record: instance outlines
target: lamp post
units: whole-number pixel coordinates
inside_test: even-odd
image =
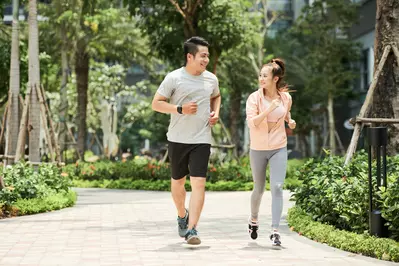
[[[375,151],[376,167],[376,179],[377,189],[383,185],[386,189],[387,185],[386,164],[387,129],[386,127],[371,127],[367,129],[368,142],[368,170],[369,192],[369,222],[370,234],[379,237],[388,237],[388,229],[385,225],[385,220],[382,216],[380,208],[377,204],[373,202],[373,187],[372,154],[373,150]]]

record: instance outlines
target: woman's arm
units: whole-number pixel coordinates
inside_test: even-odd
[[[259,109],[256,103],[256,100],[250,97],[247,99],[246,110],[248,125],[250,127],[258,127],[267,116],[269,114],[278,106],[279,102],[278,100],[273,100],[268,109],[258,114],[259,110]]]

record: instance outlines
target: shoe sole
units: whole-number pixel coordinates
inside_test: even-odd
[[[250,236],[252,240],[256,240],[258,238],[258,234],[256,230],[256,232],[254,231],[253,230],[250,234]]]
[[[191,236],[191,237],[187,239],[187,244],[192,245],[197,245],[201,244],[201,241],[199,237],[197,236]]]

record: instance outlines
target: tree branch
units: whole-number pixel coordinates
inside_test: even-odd
[[[174,0],[168,0],[170,1],[172,5],[174,5],[177,11],[182,15],[184,19],[186,19],[186,15],[180,7],[178,3]]]
[[[259,73],[260,71],[259,67],[257,63],[253,54],[254,53],[249,53],[248,56],[250,60],[254,70],[255,70],[255,73]]]
[[[194,15],[196,11],[196,9],[199,7],[197,6],[201,6],[203,2],[203,0],[197,0],[194,5],[192,9],[191,14]]]
[[[271,19],[266,23],[264,31],[265,30],[266,32],[268,28],[276,21],[279,16],[280,15],[276,12],[273,12],[273,15]]]
[[[391,45],[391,46],[394,53],[396,57],[397,64],[399,64],[399,51],[396,45],[394,44]]]

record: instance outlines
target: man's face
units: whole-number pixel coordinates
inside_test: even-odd
[[[201,72],[205,71],[207,66],[209,62],[209,54],[208,47],[198,45],[198,51],[195,55],[189,54],[187,56],[187,66],[193,67],[196,70],[200,72]]]

